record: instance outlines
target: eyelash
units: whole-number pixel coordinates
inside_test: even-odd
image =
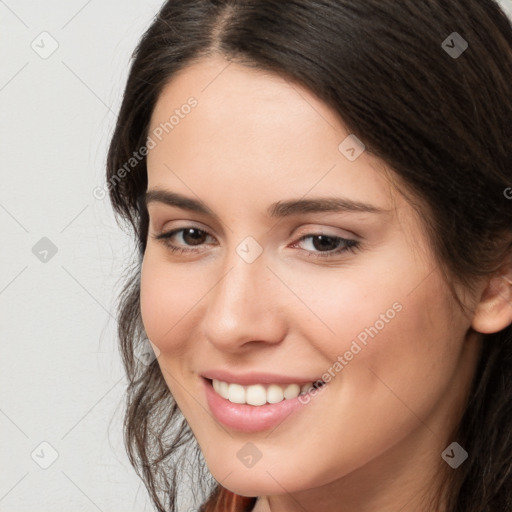
[[[339,255],[348,251],[355,254],[360,248],[360,242],[350,239],[346,239],[341,237],[328,235],[321,233],[312,233],[301,237],[294,245],[307,239],[319,236],[324,236],[345,245],[340,248],[329,251],[312,251],[301,249],[307,253],[309,258],[310,256],[321,258],[329,258]],[[167,232],[161,233],[157,235],[152,235],[153,238],[163,242],[166,247],[173,253],[177,253],[181,254],[188,253],[197,253],[198,251],[191,249],[185,249],[170,243],[169,239],[173,237],[174,235],[185,231],[189,229],[193,229],[212,237],[207,231],[191,226],[190,227],[180,228]]]

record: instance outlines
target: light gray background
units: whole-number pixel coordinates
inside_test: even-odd
[[[0,334],[1,338],[0,405],[0,512],[51,511],[121,512],[152,510],[145,490],[128,461],[122,442],[123,393],[126,385],[118,353],[114,317],[116,296],[120,289],[122,273],[134,252],[133,242],[116,224],[107,198],[98,201],[92,194],[94,188],[104,184],[105,155],[124,87],[130,56],[137,42],[163,2],[159,0],[45,0],[0,0]],[[43,262],[32,252],[33,246],[45,236],[57,247],[57,253]],[[501,0],[508,13],[512,18],[512,0]],[[42,442],[49,443],[59,456],[52,464],[52,448]],[[46,55],[58,44],[53,54]]]

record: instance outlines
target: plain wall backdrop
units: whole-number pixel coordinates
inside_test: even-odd
[[[0,512],[44,512],[48,511],[123,512],[152,510],[146,491],[127,459],[122,440],[122,420],[126,382],[118,354],[115,319],[116,297],[122,283],[122,272],[134,255],[134,241],[117,226],[108,199],[92,195],[95,188],[105,185],[104,168],[107,148],[122,97],[132,51],[164,1],[160,0],[45,0],[0,0],[0,337]],[[512,19],[512,0],[500,1]]]

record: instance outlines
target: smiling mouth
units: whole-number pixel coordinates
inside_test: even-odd
[[[255,406],[260,406],[268,404],[275,404],[283,401],[295,399],[299,396],[310,392],[314,389],[318,389],[326,384],[320,380],[303,384],[288,384],[284,385],[278,384],[257,384],[245,386],[239,384],[222,381],[215,379],[207,379],[217,394],[233,403],[240,404],[245,404]]]

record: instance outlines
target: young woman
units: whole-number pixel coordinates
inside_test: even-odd
[[[171,0],[166,2],[136,49],[117,124],[108,155],[107,186],[114,209],[136,237],[139,255],[119,302],[119,333],[124,364],[129,380],[125,429],[127,450],[158,511],[351,512],[501,512],[512,509],[512,26],[494,0]],[[157,357],[151,363],[135,356],[149,341]],[[178,506],[187,489],[195,496],[195,508]]]

